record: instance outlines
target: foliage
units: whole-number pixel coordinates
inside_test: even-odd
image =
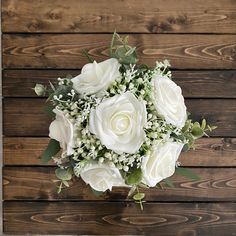
[[[53,139],[50,139],[50,140],[47,147],[44,151],[41,156],[41,159],[42,163],[46,163],[51,160],[53,156],[57,154],[60,150],[61,149],[60,146],[59,142]]]

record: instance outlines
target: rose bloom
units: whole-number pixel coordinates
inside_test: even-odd
[[[126,185],[119,171],[116,167],[111,167],[109,164],[105,163],[101,164],[99,163],[91,162],[86,165],[81,171],[80,175],[84,182],[90,185],[94,190],[103,192],[109,189],[111,191],[113,186],[126,186]]]
[[[49,131],[49,138],[57,140],[60,144],[61,149],[62,147],[63,153],[62,155],[70,155],[73,153],[74,139],[74,129],[73,125],[65,116],[62,111],[58,110],[59,109],[54,109],[53,111],[56,115],[56,117],[54,121],[50,124]]]
[[[143,174],[143,178],[142,182],[150,187],[153,187],[162,180],[169,177],[174,174],[175,170],[176,162],[180,154],[184,144],[183,143],[173,142],[167,142],[165,143],[160,143],[153,147],[153,149],[150,155],[143,158],[142,166]]]
[[[89,126],[90,132],[96,135],[100,140],[103,145],[119,154],[123,152],[132,154],[138,151],[145,139],[144,127],[147,121],[147,114],[145,105],[143,101],[139,101],[131,92],[127,92],[121,95],[117,95],[110,98],[106,99],[97,106],[95,110],[91,110],[89,122]]]
[[[184,98],[182,95],[182,91],[180,87],[175,84],[172,80],[165,76],[164,77],[160,76],[155,76],[152,80],[152,81],[154,88],[154,101],[153,101],[156,109],[159,115],[163,116],[163,117],[166,121],[166,122],[174,125],[180,128],[182,128],[185,124],[187,117],[186,107],[184,102]]]
[[[97,94],[101,94],[108,88],[110,84],[120,76],[119,67],[120,69],[120,64],[117,59],[113,58],[112,58],[99,63],[98,64],[95,60],[93,63],[89,63],[83,66],[82,71],[81,69],[81,74],[77,76],[72,79],[73,84],[73,88],[80,94],[85,95]]]

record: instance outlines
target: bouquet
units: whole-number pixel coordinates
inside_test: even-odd
[[[140,188],[156,187],[163,179],[168,185],[172,185],[168,177],[172,176],[176,169],[179,173],[192,178],[198,178],[188,169],[179,167],[180,163],[177,161],[181,151],[186,151],[194,147],[195,140],[217,127],[207,125],[205,118],[200,122],[193,122],[188,116],[181,89],[171,78],[170,63],[166,60],[162,62],[156,62],[156,66],[152,68],[146,65],[139,65],[136,53],[136,48],[128,45],[128,37],[123,38],[114,32],[110,47],[110,58],[98,63],[85,51],[89,63],[83,66],[80,74],[76,77],[58,78],[58,83],[47,86],[38,83],[34,89],[37,95],[46,95],[51,105],[46,109],[54,118],[49,128],[50,141],[41,158],[44,163],[52,159],[58,166],[55,172],[59,182],[58,192],[70,185],[72,178],[80,178],[96,192],[112,191],[112,187],[121,186],[130,188],[129,196],[133,196],[134,201],[140,203],[141,207],[146,194],[141,192]]]

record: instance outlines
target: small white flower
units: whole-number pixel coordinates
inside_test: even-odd
[[[161,116],[163,116],[167,123],[173,124],[174,125],[180,128],[182,128],[185,124],[187,117],[186,107],[184,101],[184,97],[183,99],[181,88],[175,84],[172,80],[165,76],[164,77],[160,76],[155,76],[152,80],[152,81],[154,88],[154,104],[157,111]]]
[[[109,86],[114,81],[120,76],[119,69],[120,65],[117,59],[112,58],[99,63],[98,64],[95,60],[93,63],[86,64],[82,69],[81,74],[77,76],[72,79],[74,89],[80,94],[85,95],[96,94],[100,94],[106,90]]]
[[[60,143],[60,146],[63,150],[63,156],[66,155],[70,155],[73,153],[73,149],[75,140],[74,135],[74,129],[73,125],[65,116],[62,111],[58,110],[59,109],[54,109],[53,111],[56,115],[56,119],[50,124],[49,131],[49,137],[56,140]]]
[[[164,143],[160,143],[153,147],[153,149],[151,153],[143,158],[142,164],[143,176],[143,180],[142,182],[150,187],[154,187],[159,182],[164,179],[169,177],[174,174],[175,170],[176,162],[179,156],[184,144],[183,143],[171,142],[168,142]]]
[[[108,163],[96,163],[93,162],[89,163],[81,170],[80,175],[84,182],[90,185],[94,190],[103,192],[107,190],[107,189],[112,190],[113,185],[114,186],[126,186],[126,185],[118,169],[112,165]]]
[[[147,115],[146,108],[143,102],[138,100],[132,93],[128,92],[121,95],[117,95],[107,99],[100,103],[95,109],[90,112],[90,116],[89,123],[90,132],[96,135],[100,140],[103,145],[110,149],[119,154],[123,152],[132,154],[138,151],[144,141],[146,136],[144,131],[144,127],[146,124],[147,119]]]

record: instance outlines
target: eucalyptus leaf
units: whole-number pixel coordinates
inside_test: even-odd
[[[53,112],[54,107],[50,105],[49,106],[45,106],[43,109],[44,112],[49,116],[53,118],[54,118],[56,114]]]
[[[182,131],[183,133],[189,130],[191,124],[191,120],[187,120],[184,127],[183,126]]]
[[[172,181],[168,178],[167,178],[163,180],[166,185],[171,188],[175,188],[175,187]]]
[[[176,173],[183,176],[187,177],[188,179],[195,180],[200,180],[200,177],[194,173],[194,172],[187,168],[183,168],[179,167],[177,168],[176,169]]]
[[[135,64],[138,60],[137,61],[136,48],[134,47],[132,47],[128,45],[128,37],[122,38],[115,32],[114,33],[111,41],[110,50],[110,57],[118,59],[121,64],[127,64],[127,65],[131,64]]]
[[[63,181],[67,181],[71,179],[72,177],[71,171],[69,169],[65,169],[57,168],[55,171],[55,173],[58,179],[59,179]]]
[[[43,153],[42,153],[41,157],[41,161],[42,163],[46,163],[51,160],[53,156],[57,154],[60,150],[61,149],[60,146],[59,142],[53,139],[50,139],[50,140],[47,147]]]
[[[125,54],[125,56],[129,56],[135,52],[136,48],[137,47],[133,47],[133,49],[131,46],[130,48]]]
[[[184,152],[188,151],[190,149],[190,145],[187,143],[185,144],[184,145],[181,151]]]
[[[135,190],[136,190],[136,186],[131,186],[133,187],[129,190],[128,197],[134,194]]]
[[[140,183],[142,179],[142,172],[141,168],[137,169],[134,169],[128,177],[127,179],[127,183],[130,185],[135,185]]]
[[[206,127],[206,119],[203,119],[202,122],[201,127],[203,131]]]
[[[213,130],[217,128],[217,126],[212,126],[208,125],[207,127],[210,132],[214,131]]]
[[[68,187],[69,187],[69,183],[66,181],[64,180],[62,181],[65,186]]]
[[[138,193],[134,195],[133,198],[135,201],[140,201],[145,198],[145,194],[143,193]]]
[[[201,128],[199,123],[197,122],[195,122],[192,129],[192,133],[191,131],[192,135],[196,138],[199,138],[203,136],[204,134],[204,130]]]
[[[53,82],[52,84],[50,80],[49,82],[50,86],[53,91],[55,91],[56,90],[54,84],[53,86]]]
[[[200,128],[195,128],[192,130],[192,134],[195,138],[199,138],[203,136],[204,135],[204,131]]]
[[[84,49],[82,51],[85,56],[90,63],[93,63],[94,61],[94,59],[90,56],[92,55],[89,55],[88,51]]]

